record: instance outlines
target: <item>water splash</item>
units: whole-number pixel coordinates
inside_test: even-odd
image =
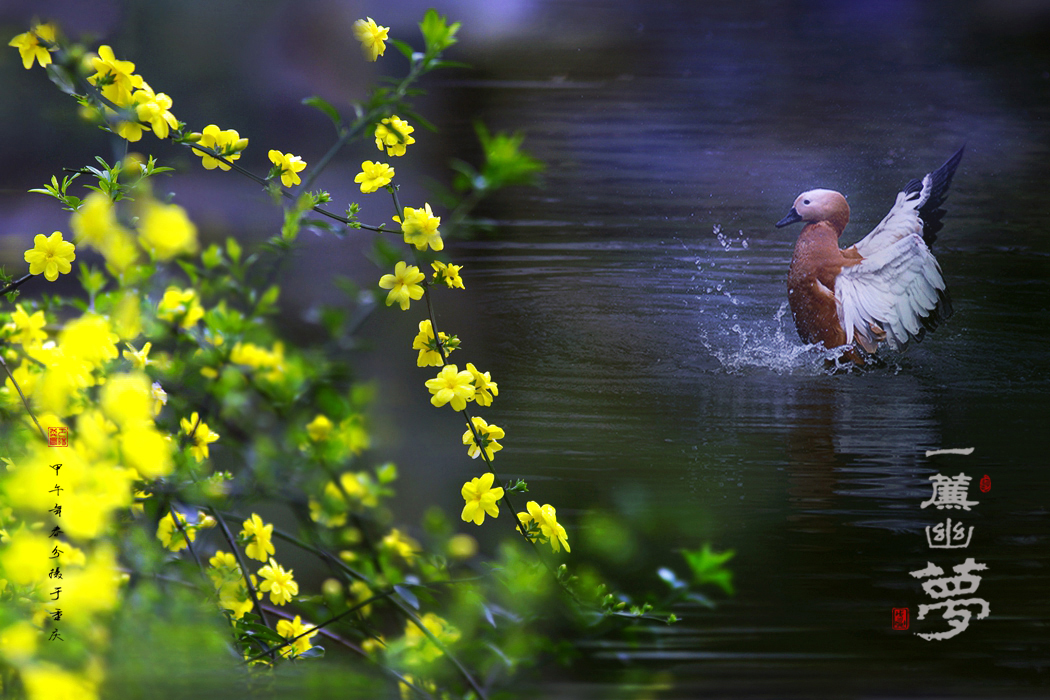
[[[805,373],[815,375],[823,372],[823,364],[828,354],[821,346],[801,344],[792,338],[794,332],[785,321],[788,309],[787,302],[783,302],[772,318],[736,322],[729,326],[713,331],[707,328],[701,330],[700,343],[719,363],[724,371],[738,373],[753,369],[765,369],[781,374]]]
[[[727,234],[723,233],[721,225],[717,223],[713,225],[713,232],[717,240],[722,247],[724,251],[731,251],[734,245],[739,244],[741,250],[746,250],[750,246],[747,238],[744,234],[742,230],[738,230],[738,236],[734,237]]]

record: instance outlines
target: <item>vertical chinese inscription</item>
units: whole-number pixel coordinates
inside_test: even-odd
[[[981,582],[980,572],[987,570],[987,566],[968,556],[962,563],[952,566],[955,576],[946,576],[942,567],[930,562],[924,568],[909,572],[911,576],[922,581],[922,588],[929,597],[938,602],[919,605],[917,619],[922,621],[929,612],[940,611],[941,617],[948,625],[947,631],[914,634],[928,641],[938,641],[951,638],[966,630],[972,618],[985,619],[990,613],[989,602],[974,596]],[[932,488],[932,496],[921,504],[922,509],[933,507],[938,511],[957,511],[968,512],[980,503],[969,498],[971,478],[961,471],[957,476],[945,476],[939,473],[929,477]],[[930,549],[965,549],[970,545],[974,526],[967,527],[959,518],[954,523],[951,517],[946,517],[944,521],[925,528],[927,542]],[[927,452],[927,456],[934,454],[970,454],[974,449],[950,450]],[[982,478],[982,491],[987,492],[984,486],[988,477]]]

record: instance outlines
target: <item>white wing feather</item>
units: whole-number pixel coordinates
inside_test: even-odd
[[[891,222],[901,205],[900,195],[897,204],[881,225],[865,239],[870,245],[895,239],[887,245],[882,245],[858,264],[843,268],[835,283],[835,293],[839,319],[846,333],[846,343],[852,343],[857,336],[871,344],[872,338],[871,324],[885,330],[887,343],[894,349],[902,348],[911,339],[921,334],[924,320],[938,307],[939,293],[946,289],[938,263],[921,238],[921,222],[917,231],[898,235],[900,223],[905,222],[904,210]]]
[[[895,204],[883,220],[867,235],[854,246],[863,258],[867,258],[911,233],[922,234],[923,226],[918,210],[929,200],[932,180],[928,173],[923,179],[921,191],[908,193],[902,191],[897,196]]]

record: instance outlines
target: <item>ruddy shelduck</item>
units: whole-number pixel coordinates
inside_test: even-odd
[[[884,219],[865,237],[849,248],[840,249],[838,241],[850,218],[850,209],[845,197],[837,191],[816,188],[799,194],[788,215],[775,224],[779,228],[800,221],[805,223],[795,246],[787,280],[789,304],[800,338],[807,343],[822,343],[828,350],[848,345],[845,356],[859,366],[869,363],[881,342],[898,351],[914,340],[919,341],[953,313],[939,265],[930,250],[946,210],[940,209],[963,153],[963,147],[937,170],[907,184]]]

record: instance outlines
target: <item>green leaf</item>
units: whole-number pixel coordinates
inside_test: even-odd
[[[732,572],[721,566],[736,554],[733,550],[728,550],[722,553],[715,553],[710,549],[710,545],[705,543],[701,550],[682,550],[682,554],[692,571],[695,583],[700,585],[709,584],[717,585],[730,595],[734,593],[732,582]]]
[[[405,42],[391,38],[390,42],[394,47],[408,59],[411,61],[415,52],[411,46]]]
[[[238,263],[241,257],[242,249],[238,242],[232,237],[228,237],[226,243],[226,251],[230,258],[234,263]]]
[[[460,23],[448,24],[446,17],[440,16],[435,9],[431,8],[426,12],[422,21],[419,25],[425,41],[427,56],[433,56],[457,42],[455,35],[460,27]]]
[[[313,107],[322,112],[329,117],[338,131],[343,126],[343,120],[338,110],[326,100],[318,96],[313,96],[302,99],[302,104]]]

